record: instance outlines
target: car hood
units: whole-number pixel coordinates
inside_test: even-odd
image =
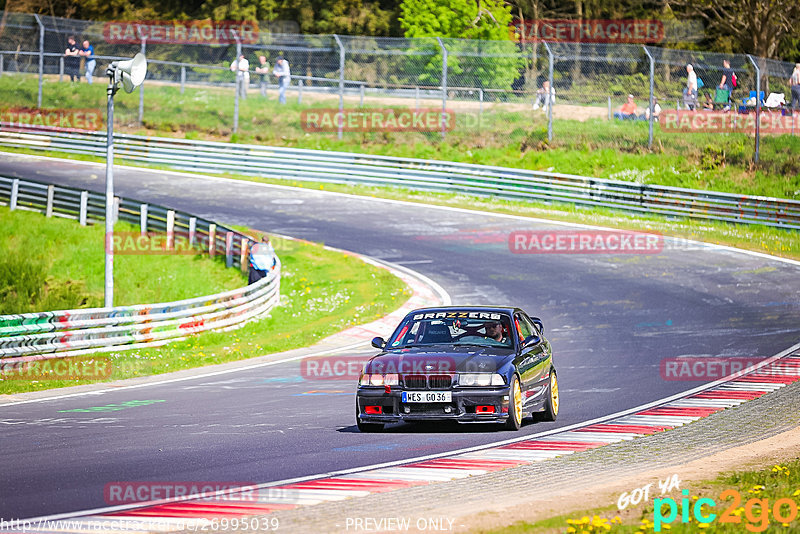
[[[515,350],[491,347],[440,345],[428,347],[419,347],[386,351],[374,357],[366,363],[365,372],[370,373],[428,374],[466,373],[464,372],[485,373],[502,372],[502,368],[513,359]]]

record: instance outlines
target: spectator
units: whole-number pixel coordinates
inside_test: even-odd
[[[283,57],[279,57],[272,74],[277,77],[279,88],[279,101],[282,105],[286,103],[285,93],[290,81],[290,69],[287,61]]]
[[[654,109],[653,118],[654,121],[658,121],[660,113],[661,113],[662,109],[658,103],[656,98],[654,96],[653,101],[653,111]],[[645,109],[643,114],[639,116],[640,120],[650,121],[650,107]]]
[[[691,64],[686,65],[687,75],[687,83],[683,93],[684,95],[684,105],[690,110],[695,110],[697,103],[698,93],[697,76]]]
[[[619,109],[619,111],[615,112],[614,117],[621,120],[635,120],[637,115],[636,114],[636,105],[634,101],[634,96],[631,94],[629,94],[626,103],[622,105]]]
[[[789,83],[791,87],[791,106],[793,110],[797,110],[800,106],[800,63],[796,63],[794,69],[790,78]]]
[[[249,62],[242,53],[241,55],[231,63],[230,70],[237,73],[236,81],[237,85],[237,89],[241,98],[246,99],[250,80],[249,73]]]
[[[260,82],[260,90],[263,97],[267,97],[267,91],[269,71],[269,64],[265,55],[259,55],[259,66],[255,67],[255,72],[261,75]]]
[[[541,88],[537,90],[537,95],[533,107],[534,111],[541,107],[546,113],[549,105],[553,105],[555,102],[555,92],[554,88],[550,88],[550,84],[549,80],[545,80],[543,83]],[[547,96],[549,92],[549,99]]]
[[[64,53],[65,58],[64,61],[64,66],[66,74],[69,75],[71,82],[80,81],[80,71],[79,73],[80,65],[80,51],[77,47],[75,37],[70,35],[67,42],[68,43]]]
[[[93,84],[93,75],[96,65],[96,61],[94,55],[94,49],[88,40],[83,40],[83,49],[79,51],[79,55],[85,57],[85,74],[88,84]]]
[[[733,87],[733,79],[734,75],[733,71],[730,66],[730,62],[727,60],[723,60],[723,71],[720,83],[718,88],[725,90],[732,91]]]

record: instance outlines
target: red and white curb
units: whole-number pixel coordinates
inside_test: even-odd
[[[260,485],[255,493],[250,487],[245,494],[239,490],[225,493],[107,508],[100,510],[28,520],[27,532],[52,532],[127,531],[167,532],[210,528],[223,519],[241,518],[244,522],[249,517],[331,501],[337,501],[419,485],[450,481],[550,459],[672,429],[759,397],[800,380],[800,346],[795,346],[746,370],[705,386],[659,401],[624,414],[544,433],[538,436],[514,439],[484,448],[477,447],[460,453],[423,458],[381,466],[345,471],[318,478],[310,477],[289,482]]]

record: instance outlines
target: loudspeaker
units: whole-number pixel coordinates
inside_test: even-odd
[[[137,87],[142,84],[146,76],[147,70],[147,62],[145,56],[141,53],[137,53],[133,59],[122,61],[114,61],[111,66],[114,70],[116,83],[121,81],[126,92],[131,93]]]

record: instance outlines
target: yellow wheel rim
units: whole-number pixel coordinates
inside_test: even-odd
[[[513,396],[514,407],[514,411],[516,416],[516,421],[521,423],[522,418],[523,405],[521,391],[519,381],[516,381],[514,385]]]
[[[552,372],[551,377],[551,391],[550,389],[551,397],[551,404],[554,416],[558,414],[559,406],[559,399],[558,384],[556,374]]]

